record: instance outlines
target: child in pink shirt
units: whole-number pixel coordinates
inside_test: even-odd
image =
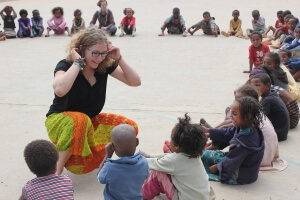
[[[122,20],[118,28],[122,30],[121,31],[120,37],[123,37],[125,34],[126,32],[126,35],[132,35],[132,37],[135,37],[136,27],[135,22],[136,20],[134,16],[134,10],[131,8],[125,8],[123,12],[124,12],[125,17]]]
[[[52,18],[47,21],[48,26],[47,29],[47,35],[46,33],[45,37],[49,37],[50,36],[49,33],[52,29],[53,30],[55,34],[64,34],[64,33],[66,30],[69,36],[70,36],[69,28],[68,27],[63,16],[63,8],[61,7],[55,7],[54,9],[53,7],[52,14],[53,14]]]

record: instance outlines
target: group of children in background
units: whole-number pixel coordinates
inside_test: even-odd
[[[118,125],[111,131],[111,143],[106,145],[106,157],[99,167],[98,179],[100,183],[105,184],[104,195],[105,199],[152,199],[160,193],[164,193],[168,199],[215,199],[214,191],[210,186],[209,180],[219,181],[223,183],[235,185],[252,183],[256,181],[260,170],[280,171],[286,168],[287,163],[279,158],[278,141],[283,141],[287,139],[289,129],[297,126],[299,122],[299,108],[297,103],[300,99],[300,89],[296,81],[300,80],[300,58],[292,58],[292,50],[300,49],[300,27],[299,20],[288,11],[278,11],[275,26],[266,27],[264,18],[260,14],[258,10],[253,11],[252,29],[247,29],[244,36],[242,29],[242,21],[239,17],[239,11],[234,9],[229,31],[220,33],[226,37],[233,36],[241,38],[249,38],[252,44],[249,48],[249,71],[243,71],[249,73],[249,80],[241,87],[235,90],[235,99],[230,107],[226,109],[226,119],[218,126],[213,128],[203,119],[197,124],[193,124],[187,114],[175,125],[171,132],[170,141],[166,141],[164,147],[164,154],[154,155],[141,152],[134,153],[139,143],[134,129],[128,125]],[[58,157],[58,152],[54,145],[44,140],[36,140],[27,145],[24,151],[25,160],[29,168],[38,177],[26,183],[23,189],[20,199],[74,199],[74,192],[71,180],[67,175],[59,176],[55,174]],[[32,10],[31,23],[26,10],[20,10],[19,29],[16,34],[14,21],[18,15],[11,6],[6,6],[1,12],[1,16],[4,22],[4,33],[0,33],[0,41],[6,38],[41,37],[44,32],[43,20],[38,10]],[[178,8],[174,8],[172,16],[166,19],[158,36],[163,36],[166,29],[171,34],[182,34],[185,38],[189,32],[192,35],[201,28],[204,34],[218,36],[221,31],[208,11],[203,13],[203,20],[187,29],[183,18]],[[71,31],[63,17],[64,13],[62,7],[57,7],[52,10],[53,17],[47,21],[47,31],[44,37],[49,37],[50,30],[57,34],[73,34],[85,28],[85,21],[81,18],[81,10],[75,10]],[[126,34],[135,36],[136,27],[135,23],[134,12],[131,8],[127,8],[123,10],[125,15],[119,26],[121,30],[120,38]],[[277,43],[274,47],[280,48],[279,53],[270,52],[269,46],[273,40]],[[272,36],[263,42],[270,30],[274,32]],[[119,159],[112,159],[113,152],[117,155]],[[229,146],[228,152],[219,151]],[[211,141],[207,143],[209,137]]]

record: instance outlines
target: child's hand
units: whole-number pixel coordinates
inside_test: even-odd
[[[211,173],[215,174],[219,171],[217,165],[216,164],[211,166],[210,165],[209,169]]]
[[[142,151],[141,150],[141,154],[146,158],[150,158],[150,155]]]
[[[129,25],[128,28],[129,29],[132,27]]]
[[[256,25],[257,21],[258,20],[253,20],[253,24],[254,22]]]
[[[112,143],[111,142],[109,143],[105,146],[105,149],[107,158],[111,158],[114,152],[113,148],[112,147]]]

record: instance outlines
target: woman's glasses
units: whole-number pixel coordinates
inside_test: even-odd
[[[88,47],[87,50],[91,52],[93,58],[94,57],[99,57],[101,54],[101,57],[106,57],[108,55],[108,51],[101,52],[97,51],[91,51]]]

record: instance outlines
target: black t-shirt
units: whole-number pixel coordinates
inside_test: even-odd
[[[79,73],[74,82],[72,87],[68,93],[62,97],[58,97],[55,93],[55,97],[51,106],[46,116],[48,116],[53,113],[58,113],[66,111],[73,111],[85,113],[87,115],[91,118],[95,116],[100,113],[104,105],[106,96],[106,90],[107,80],[108,74],[112,73],[116,69],[118,65],[114,63],[111,67],[107,68],[104,74],[97,72],[96,71],[94,75],[96,79],[96,83],[92,86],[90,84],[86,79],[82,73]],[[72,64],[68,62],[64,59],[59,62],[56,67],[54,73],[58,71],[66,71],[70,68]]]
[[[4,21],[4,28],[16,28],[13,16],[9,15],[11,16],[5,16]]]
[[[277,92],[269,92],[271,93],[260,101],[260,102],[263,108],[265,115],[269,118],[273,125],[279,141],[282,141],[287,139],[287,135],[289,130],[290,124],[289,114],[285,104],[284,103],[281,99],[276,93]]]

